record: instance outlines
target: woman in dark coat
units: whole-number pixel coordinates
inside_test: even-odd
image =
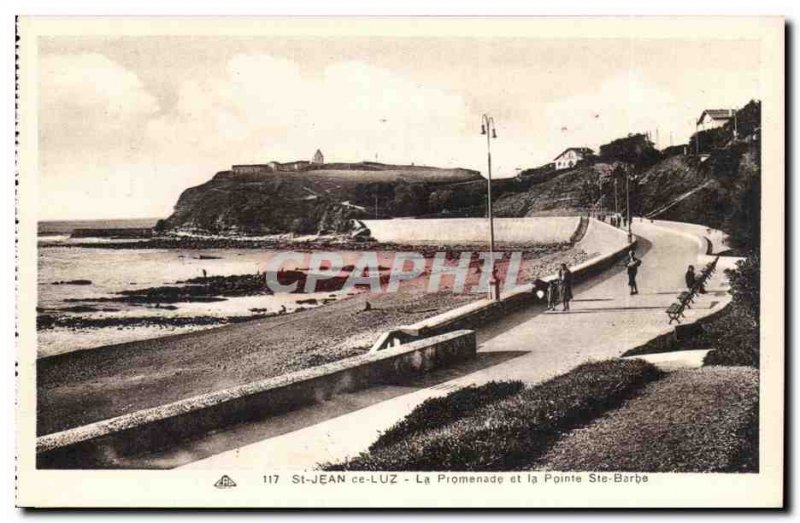
[[[566,264],[562,263],[559,272],[559,290],[563,305],[563,310],[565,311],[569,310],[569,302],[572,298],[572,274]]]

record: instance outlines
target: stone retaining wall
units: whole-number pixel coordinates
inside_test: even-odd
[[[460,330],[410,343],[392,349],[341,360],[324,365],[140,411],[37,438],[37,467],[42,468],[116,468],[120,457],[142,454],[160,448],[167,448],[181,441],[201,436],[210,431],[292,410],[307,405],[327,400],[336,395],[380,384],[399,383],[413,376],[473,358],[477,349],[474,331]]]

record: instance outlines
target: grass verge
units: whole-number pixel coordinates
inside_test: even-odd
[[[480,386],[467,386],[443,397],[431,398],[425,401],[417,407],[407,416],[385,432],[369,447],[369,451],[373,452],[392,445],[412,436],[447,425],[469,414],[477,409],[506,398],[521,391],[525,387],[521,381],[508,381],[500,382],[492,381]]]
[[[706,367],[701,369],[677,371],[650,385],[640,395],[586,427],[575,430],[552,447],[537,464],[536,468],[565,471],[691,472],[758,472],[758,370],[745,367]]]
[[[442,405],[436,411],[459,412],[464,414],[453,421],[422,432],[411,432],[387,446],[375,445],[367,452],[344,462],[320,465],[324,470],[395,471],[492,471],[528,469],[562,435],[578,426],[584,425],[632,397],[648,383],[661,377],[662,373],[652,365],[641,360],[609,360],[581,365],[567,373],[476,409],[468,411],[460,407]],[[423,416],[416,411],[409,415],[408,426],[420,427],[426,422]],[[457,396],[456,403],[464,397]]]

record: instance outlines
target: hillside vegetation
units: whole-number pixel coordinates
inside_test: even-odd
[[[759,136],[760,102],[752,101],[737,112],[736,133],[731,122],[720,128],[698,133],[691,137],[689,144],[658,151],[645,135],[636,134],[602,145],[598,154],[570,169],[555,171],[549,166],[523,171],[518,184],[510,184],[499,191],[495,207],[499,216],[536,216],[552,214],[572,214],[591,210],[603,212],[626,211],[626,176],[630,177],[630,205],[632,215],[703,224],[729,232],[734,247],[746,251],[756,250],[759,242],[760,186],[760,141]],[[704,154],[686,154],[698,151]]]

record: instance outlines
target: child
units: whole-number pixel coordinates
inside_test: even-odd
[[[547,298],[547,310],[555,310],[557,304],[559,300],[558,293],[558,280],[551,280],[548,285]]]

